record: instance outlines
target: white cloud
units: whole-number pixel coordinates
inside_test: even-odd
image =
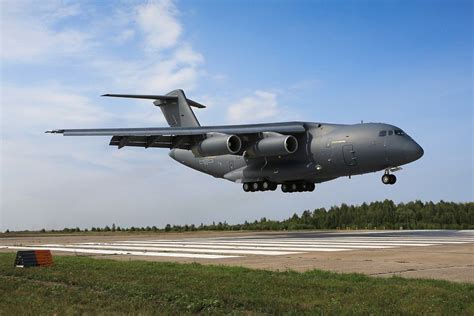
[[[80,9],[78,5],[67,5],[59,1],[2,1],[0,13],[1,21],[0,33],[1,41],[1,60],[20,62],[39,62],[45,59],[55,56],[72,56],[87,49],[91,43],[87,34],[79,29],[69,29],[65,27],[57,30],[52,27],[56,22],[62,19],[80,14]]]
[[[178,40],[182,32],[182,27],[176,17],[177,11],[173,2],[169,0],[160,0],[137,6],[136,20],[145,36],[145,46],[147,50],[154,52],[158,52],[164,49],[174,47],[178,42]]]
[[[277,94],[265,91],[255,91],[252,95],[244,98],[230,105],[227,115],[228,121],[232,123],[259,122],[276,117],[280,112],[280,110],[277,101]]]
[[[2,115],[5,120],[2,125],[7,130],[14,130],[20,134],[35,128],[45,128],[49,126],[72,126],[99,124],[104,123],[107,119],[111,119],[112,116],[97,106],[86,97],[80,94],[68,91],[65,87],[58,87],[51,85],[45,85],[40,87],[24,87],[6,86],[2,87],[3,92],[1,97],[2,111]]]
[[[118,34],[115,40],[117,41],[115,42],[122,43],[128,41],[134,37],[135,35],[135,31],[132,29],[125,29]]]
[[[187,65],[194,66],[198,65],[204,61],[204,57],[199,53],[193,50],[191,46],[189,45],[184,44],[178,48],[177,49],[174,54],[173,59],[177,66],[178,65],[183,64]]]
[[[168,0],[150,2],[133,6],[119,6],[111,15],[104,18],[99,11],[85,7],[81,8],[78,4],[70,5],[58,1],[41,1],[38,6],[32,1],[2,2],[1,60],[15,64],[30,63],[42,64],[46,62],[58,62],[59,58],[63,58],[63,63],[73,63],[91,71],[97,77],[102,77],[107,84],[107,89],[134,91],[138,93],[163,93],[178,88],[189,90],[194,89],[199,78],[205,72],[200,70],[205,58],[188,43],[179,39],[183,28],[177,17],[177,10],[173,2]],[[78,17],[79,23],[55,23]],[[124,51],[130,50],[130,45],[134,45],[133,54],[122,55]]]
[[[204,61],[204,57],[187,44],[182,44],[171,52],[170,56],[164,57],[157,56],[153,58],[150,56],[141,60],[136,60],[128,61],[121,59],[102,59],[91,62],[92,64],[106,79],[109,84],[109,89],[115,88],[122,89],[125,87],[128,91],[136,91],[138,93],[161,94],[179,88],[186,90],[191,90],[195,88],[201,73],[200,68]]]

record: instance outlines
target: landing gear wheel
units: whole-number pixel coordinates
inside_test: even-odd
[[[395,175],[391,174],[392,175],[388,175],[390,176],[390,180],[389,184],[392,185],[396,183],[397,179]]]
[[[386,185],[391,183],[391,175],[389,174],[384,174],[381,179],[384,184],[386,184]]]
[[[248,183],[244,183],[243,185],[243,189],[245,192],[249,192],[251,189],[251,185]]]
[[[275,191],[277,189],[278,185],[275,183],[271,183],[270,189],[271,191]]]
[[[289,192],[289,186],[286,184],[282,184],[281,187],[282,192],[286,193]]]
[[[254,182],[253,184],[252,182],[252,187],[253,191],[259,191],[261,188],[261,186],[259,182]]]
[[[315,188],[315,184],[314,183],[310,183],[309,182],[307,191],[312,192],[313,192]]]
[[[270,182],[266,181],[263,181],[261,184],[261,188],[265,191],[269,190],[270,188]]]
[[[298,192],[302,192],[307,191],[307,185],[305,183],[301,183],[296,186],[298,187],[297,190]]]
[[[292,192],[294,192],[298,190],[298,185],[295,183],[294,183],[290,184],[291,193]]]

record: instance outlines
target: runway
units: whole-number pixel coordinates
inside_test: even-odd
[[[362,249],[396,249],[402,247],[426,247],[438,245],[449,245],[474,243],[474,234],[470,232],[463,232],[447,235],[430,235],[421,237],[415,232],[405,232],[393,231],[378,233],[338,233],[314,234],[308,233],[290,234],[268,237],[257,236],[210,238],[193,238],[170,240],[163,239],[149,240],[130,240],[111,242],[95,242],[60,244],[45,244],[24,246],[6,245],[0,248],[11,249],[47,249],[55,251],[90,254],[123,255],[137,256],[191,258],[200,259],[223,259],[254,255],[265,256],[277,256],[301,254],[311,252],[331,252],[354,251]]]
[[[305,270],[315,267],[341,271],[341,261],[362,257],[367,266],[372,266],[373,259],[383,254],[388,257],[399,257],[402,253],[408,258],[421,253],[430,254],[444,262],[447,259],[461,256],[465,262],[474,262],[474,231],[464,231],[424,230],[422,231],[357,231],[252,233],[242,234],[223,233],[211,236],[202,236],[198,233],[193,235],[182,234],[182,238],[156,238],[152,235],[135,238],[117,237],[112,240],[99,236],[87,236],[86,240],[57,240],[50,238],[38,243],[18,243],[18,240],[1,240],[0,249],[7,250],[38,249],[49,249],[56,253],[142,259],[148,260],[189,261],[235,265],[241,265],[260,268]],[[372,268],[372,273],[376,275],[386,262]],[[362,272],[356,268],[352,269],[343,268],[342,271]],[[390,270],[379,274],[396,274],[396,270]],[[472,270],[474,265],[462,265],[460,267]],[[355,268],[360,262],[345,263]],[[410,263],[404,259],[400,259],[394,263]],[[447,252],[448,257],[441,256],[439,250]],[[452,249],[463,249],[461,253],[453,253]],[[473,276],[460,278],[470,282]],[[437,261],[431,258],[429,264]],[[328,261],[332,261],[333,265],[327,265]]]

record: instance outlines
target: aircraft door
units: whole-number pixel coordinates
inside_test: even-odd
[[[349,166],[356,166],[357,164],[357,159],[355,151],[353,147],[353,145],[346,145],[342,146],[344,162]]]

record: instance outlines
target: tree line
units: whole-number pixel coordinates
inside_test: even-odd
[[[232,225],[225,222],[214,223],[210,225],[201,225],[197,227],[185,225],[167,225],[164,230],[173,231],[200,230],[291,230],[318,229],[474,229],[474,202],[458,203],[441,201],[437,203],[416,201],[396,204],[390,200],[380,202],[364,203],[360,205],[351,205],[343,204],[339,206],[334,206],[328,209],[324,208],[318,208],[312,211],[306,210],[301,215],[295,214],[289,218],[281,221],[268,219],[264,217],[259,220]]]
[[[162,228],[155,226],[137,227],[133,226],[126,228],[114,225],[101,227],[94,227],[90,229],[68,228],[47,231],[43,228],[40,232],[61,232],[65,233],[82,232],[113,232],[120,231],[133,232],[137,231],[152,232],[212,231],[264,230],[275,230],[334,229],[474,229],[474,202],[460,203],[440,201],[436,203],[417,201],[397,204],[390,200],[380,201],[381,202],[364,203],[360,205],[351,205],[343,204],[329,208],[318,208],[311,211],[306,209],[301,215],[295,214],[286,220],[270,220],[264,217],[251,223],[246,221],[242,224],[230,224],[223,222],[195,225],[174,225],[168,224]]]

